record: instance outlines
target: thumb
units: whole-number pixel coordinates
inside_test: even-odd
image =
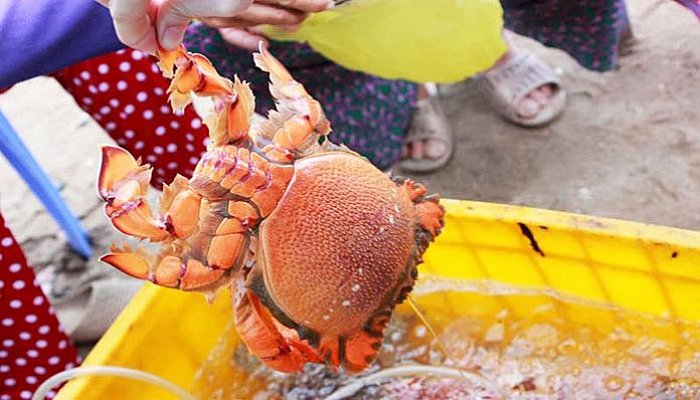
[[[251,5],[254,0],[165,0],[161,4],[158,10],[156,24],[159,44],[167,50],[174,50],[180,43],[184,34],[185,29],[192,19],[208,17],[231,17],[243,11]]]
[[[110,12],[113,19],[116,33],[120,40],[128,46],[142,50],[153,52],[156,50],[156,40],[151,21],[152,11],[148,0],[112,0],[110,6]]]

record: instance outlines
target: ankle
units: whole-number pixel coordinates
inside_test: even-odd
[[[418,84],[418,101],[424,100],[429,98],[430,96],[429,92],[428,92],[427,88],[424,84],[420,84],[419,86]]]
[[[498,67],[502,65],[512,58],[514,54],[514,51],[509,47],[505,54],[494,63],[489,69],[490,70]]]

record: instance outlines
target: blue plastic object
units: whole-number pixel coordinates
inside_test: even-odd
[[[92,254],[92,249],[87,236],[79,221],[71,212],[55,187],[31,154],[28,149],[4,115],[0,111],[0,151],[8,160],[42,202],[54,219],[66,233],[70,246],[85,258],[89,258]]]

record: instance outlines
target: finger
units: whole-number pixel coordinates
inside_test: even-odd
[[[214,0],[202,1],[180,0],[165,0],[161,5],[158,12],[157,24],[158,40],[163,47],[168,50],[172,50],[176,48],[182,40],[185,30],[188,24],[192,19],[204,17],[230,17],[240,13],[251,5],[253,0]]]
[[[290,33],[294,32],[298,30],[300,26],[300,24],[296,24],[294,25],[280,25],[276,26],[280,31]],[[255,29],[262,29],[262,27],[258,26],[256,27],[251,28],[248,30]]]
[[[250,33],[256,35],[265,37],[264,26],[265,25],[254,25],[256,26],[247,27],[245,30]]]
[[[253,4],[252,6],[236,16],[239,19],[248,21],[256,25],[264,24],[273,25],[295,25],[301,23],[307,16],[307,14],[300,11],[292,10],[261,4]]]
[[[220,17],[208,17],[199,19],[208,26],[216,28],[246,28],[258,25],[260,24],[245,20],[235,17],[224,18]]]
[[[259,3],[277,6],[284,8],[293,9],[309,13],[325,11],[326,10],[333,7],[334,3],[332,0],[256,0],[256,3]]]
[[[246,31],[250,33],[265,37],[267,38],[266,25],[256,25],[250,26],[245,28]],[[299,29],[299,25],[280,25],[275,27],[284,32],[293,32]]]
[[[224,18],[216,17],[210,17],[208,18],[202,18],[199,20],[208,26],[216,28],[244,28],[253,33],[260,34],[264,34],[264,27],[269,24],[261,24],[249,20],[245,20],[237,17]],[[293,24],[291,25],[275,25],[275,27],[285,32],[295,32],[300,26],[300,24]]]
[[[156,48],[156,44],[155,31],[152,24],[150,16],[150,5],[148,0],[112,0],[110,3],[110,13],[114,22],[116,34],[122,42],[128,46],[153,53]]]
[[[268,43],[264,36],[258,35],[239,28],[223,28],[219,30],[223,39],[227,42],[238,47],[252,51],[257,51],[260,41],[262,41],[266,47]]]

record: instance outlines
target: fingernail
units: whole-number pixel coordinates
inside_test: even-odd
[[[335,1],[333,0],[329,0],[331,1],[328,1],[325,7],[325,10],[327,10],[331,9],[335,7]]]
[[[260,39],[258,40],[251,40],[251,49],[254,51],[258,51],[260,47],[261,46],[266,49],[270,48],[269,47],[269,43],[265,40]]]
[[[258,40],[254,39],[250,38],[252,39],[245,39],[240,42],[239,41],[239,46],[243,48],[252,52],[254,52],[259,51],[262,40]],[[267,48],[266,44],[262,44],[263,47]]]
[[[181,36],[182,32],[176,27],[170,27],[166,28],[161,38],[160,43],[165,49],[170,50],[174,50],[179,44],[181,40]]]

